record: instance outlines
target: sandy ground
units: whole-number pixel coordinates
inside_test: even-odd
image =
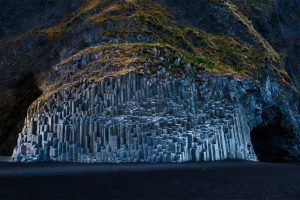
[[[223,161],[225,162],[205,163],[161,164],[115,164],[111,165],[103,164],[82,164],[54,163],[22,164],[0,163],[0,200],[11,199],[35,199],[42,200],[53,199],[57,200],[62,199],[78,200],[91,199],[272,199],[300,199],[300,163],[294,163],[282,164],[235,161]]]

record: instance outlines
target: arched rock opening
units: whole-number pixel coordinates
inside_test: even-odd
[[[259,125],[252,129],[251,134],[251,141],[255,152],[259,161],[274,162],[279,162],[296,161],[298,157],[295,153],[295,143],[296,139],[292,132],[289,128],[285,127],[283,121],[283,114],[277,107],[272,107],[263,112],[262,117],[263,122]]]
[[[18,135],[22,130],[24,124],[24,120],[26,116],[28,107],[30,106],[32,102],[38,98],[42,93],[38,86],[35,78],[33,74],[29,74],[19,81],[11,88],[12,94],[6,105],[1,105],[0,110],[0,156],[9,156],[13,153],[13,148],[16,146]]]

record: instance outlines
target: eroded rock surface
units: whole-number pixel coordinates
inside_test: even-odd
[[[236,81],[225,78],[216,78],[208,76],[203,76],[203,83],[192,82],[188,77],[172,78],[163,70],[153,77],[146,77],[132,73],[119,77],[109,77],[98,83],[81,82],[78,87],[72,87],[50,99],[41,112],[28,119],[28,125],[20,135],[18,141],[18,146],[13,155],[18,160],[45,160],[99,162],[119,162],[128,161],[169,162],[173,161],[180,162],[193,160],[198,161],[211,161],[232,158],[251,160],[256,159],[250,140],[250,130],[248,126],[236,99],[239,86]]]
[[[98,83],[83,81],[76,86],[70,86],[68,89],[54,95],[49,100],[38,105],[32,116],[27,118],[27,125],[19,136],[18,143],[13,156],[16,160],[26,162],[47,160],[64,161],[95,162],[169,162],[198,161],[213,161],[231,158],[235,159],[256,160],[256,155],[252,147],[250,132],[254,128],[264,123],[274,123],[272,117],[261,112],[265,109],[269,109],[265,101],[271,101],[275,104],[272,88],[266,83],[266,91],[260,91],[260,86],[248,80],[239,81],[231,77],[211,75],[207,74],[197,75],[200,81],[196,82],[188,76],[177,78],[170,76],[163,67],[157,74],[149,76],[139,75],[131,72],[119,77],[108,77]],[[299,151],[299,137],[294,135],[292,140],[296,143],[293,147],[288,141],[275,137],[273,143],[277,142],[282,145],[291,145],[286,150],[291,149],[295,150],[284,155],[281,160],[289,160],[291,155],[297,155]],[[298,128],[299,116],[294,123],[287,118],[295,116],[291,113],[285,117],[291,123],[289,127]],[[254,145],[263,146],[262,142]],[[267,128],[262,131],[273,131]],[[259,154],[260,158],[264,161],[264,157]],[[291,135],[298,133],[290,131]],[[299,159],[298,155],[293,159]]]
[[[283,37],[277,27],[274,36],[260,29],[260,21],[272,24],[277,22],[272,16],[282,15],[282,10],[273,10],[274,6],[270,4],[271,12],[263,16],[258,11],[268,5],[264,2],[224,1],[180,1],[158,0],[154,1],[136,0],[120,1],[110,0],[104,0],[74,1],[67,9],[64,2],[50,1],[52,13],[48,24],[42,16],[49,16],[47,10],[37,1],[31,1],[27,8],[43,7],[42,13],[26,13],[28,20],[38,16],[37,23],[21,26],[22,34],[10,28],[12,20],[5,24],[7,31],[1,32],[0,51],[1,88],[3,94],[0,98],[0,152],[9,152],[16,140],[16,134],[21,129],[26,111],[29,106],[24,126],[12,157],[17,161],[29,162],[38,161],[129,162],[135,161],[156,162],[211,161],[230,158],[253,160],[282,161],[299,160],[299,93],[296,88],[297,69],[291,72],[287,66]],[[293,12],[290,17],[282,18],[282,24],[297,15]],[[3,9],[10,8],[9,1],[4,1],[8,6]],[[289,49],[294,53],[297,45]],[[14,15],[24,15],[16,11]],[[274,26],[265,26],[267,30]]]

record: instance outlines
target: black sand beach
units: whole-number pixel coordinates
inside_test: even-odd
[[[82,200],[87,199],[273,199],[300,199],[300,163],[288,163],[284,164],[235,161],[223,161],[225,162],[205,163],[161,164],[121,164],[117,165],[83,164],[54,163],[22,164],[0,163],[0,200],[21,199],[36,199],[40,200],[55,199],[55,200],[62,199]]]

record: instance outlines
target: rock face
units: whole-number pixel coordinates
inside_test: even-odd
[[[24,119],[26,116],[26,112],[31,103],[42,94],[41,84],[40,80],[45,80],[44,76],[51,69],[51,65],[57,62],[57,41],[52,41],[44,34],[40,30],[48,26],[58,23],[62,16],[68,14],[79,6],[78,0],[68,0],[64,1],[56,0],[47,1],[31,0],[12,1],[6,0],[0,1],[0,22],[1,26],[0,31],[0,100],[0,155],[10,155],[16,143],[17,137],[16,133],[21,131],[24,124]],[[59,41],[59,49],[65,46]]]
[[[213,161],[231,158],[235,159],[256,160],[256,155],[252,147],[252,142],[255,142],[257,152],[261,160],[289,160],[294,155],[293,159],[299,159],[299,135],[295,136],[281,125],[282,112],[279,117],[260,112],[264,109],[269,110],[263,106],[263,98],[267,98],[275,103],[272,96],[272,90],[266,82],[264,97],[257,97],[259,93],[257,85],[247,80],[241,81],[226,77],[219,77],[207,74],[197,75],[201,82],[195,82],[189,77],[173,78],[163,69],[150,77],[129,73],[120,77],[108,77],[98,83],[83,81],[78,86],[71,86],[66,90],[55,95],[29,112],[32,116],[27,118],[23,132],[19,134],[18,144],[13,155],[16,161],[46,161],[51,160],[60,161],[99,162],[168,162],[201,161]],[[280,132],[278,137],[274,137],[272,157],[267,155],[270,151],[265,152],[265,148],[261,149],[269,142],[267,137],[260,141],[260,136],[264,137],[263,133],[257,136],[257,131],[263,132],[267,131]],[[289,144],[293,151],[279,156],[276,143],[282,145],[293,141],[295,145]],[[291,127],[296,128],[300,118],[293,122],[287,119]],[[292,140],[280,136],[285,133],[289,133]],[[251,129],[255,134],[251,142],[250,135]],[[281,112],[276,108],[270,108],[275,112]],[[291,113],[284,118],[295,117]]]
[[[250,140],[250,129],[238,104],[237,97],[242,86],[235,81],[221,76],[220,78],[201,75],[202,83],[195,83],[187,77],[173,78],[163,69],[151,78],[132,73],[119,77],[109,77],[98,83],[81,82],[78,87],[74,86],[63,92],[56,95],[44,105],[43,111],[28,119],[27,125],[19,136],[18,145],[13,155],[16,159],[25,161],[46,160],[94,162],[134,162],[138,161],[159,162],[208,161],[220,160],[230,158],[252,160],[256,159]]]
[[[286,64],[282,48],[263,31],[258,28],[257,19],[251,17],[241,1],[198,1],[194,0],[182,1],[156,0],[104,1],[90,0],[88,1],[75,1],[69,9],[65,8],[65,2],[50,1],[53,19],[49,20],[49,25],[42,17],[37,19],[39,23],[30,24],[35,31],[30,32],[28,27],[24,25],[20,29],[27,32],[20,35],[14,29],[0,32],[2,38],[0,45],[0,70],[4,72],[8,69],[0,87],[1,91],[10,90],[0,97],[0,149],[8,150],[16,140],[11,132],[17,132],[23,124],[21,122],[29,105],[23,129],[19,131],[17,143],[12,156],[15,161],[29,162],[42,161],[99,162],[165,162],[210,161],[226,159],[236,159],[274,161],[291,161],[300,160],[299,93],[296,88],[295,76],[290,77],[284,68]],[[45,5],[35,5],[40,1],[32,1],[32,5],[28,9]],[[47,9],[36,16],[48,16]],[[69,13],[60,20],[61,12]],[[279,31],[275,37],[281,41]],[[4,123],[5,119],[13,119],[8,123]],[[5,23],[1,21],[9,28],[11,22]],[[9,34],[17,34],[10,39]],[[14,63],[10,58],[15,56]],[[30,20],[33,14],[27,16]],[[263,16],[267,21],[269,16]]]
[[[299,58],[300,53],[299,49],[300,33],[300,0],[292,0],[288,1],[284,0],[268,0],[254,3],[250,1],[246,2],[239,0],[230,0],[236,4],[239,8],[252,22],[255,27],[270,43],[281,55],[283,58],[285,63],[285,67],[295,85],[300,89],[299,76],[300,72],[299,70],[300,62]]]

